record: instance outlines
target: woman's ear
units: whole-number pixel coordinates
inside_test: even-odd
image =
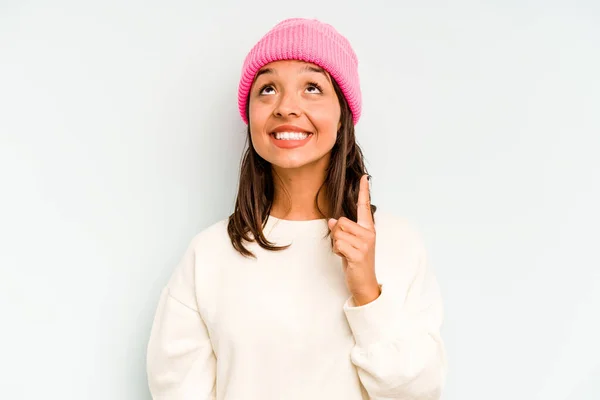
[[[338,129],[337,127],[338,133],[342,125],[341,119],[338,123]]]

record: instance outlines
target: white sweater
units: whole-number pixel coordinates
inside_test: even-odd
[[[443,316],[443,307],[437,280],[427,262],[425,247],[420,234],[404,219],[385,214],[379,210],[375,213],[376,239],[376,272],[382,291],[378,299],[356,308],[346,286],[341,260],[331,249],[326,220],[296,221],[269,218],[264,232],[268,239],[279,245],[293,243],[289,249],[277,252],[266,251],[254,243],[248,245],[258,259],[245,258],[233,249],[226,231],[226,219],[216,223],[195,236],[161,295],[148,344],[147,365],[150,391],[154,399],[282,400],[439,399],[445,381],[447,364],[445,349],[440,334]]]

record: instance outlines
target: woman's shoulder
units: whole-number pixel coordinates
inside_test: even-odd
[[[384,245],[406,247],[421,251],[425,248],[424,238],[421,227],[418,222],[410,217],[391,210],[383,209],[378,207],[374,215],[374,219],[378,245]],[[212,254],[218,254],[231,248],[231,241],[227,231],[229,216],[214,221],[198,232],[192,237],[190,245],[195,251],[205,255]]]
[[[410,217],[391,211],[378,209],[374,214],[375,218],[377,273],[382,282],[412,282],[423,265],[422,261],[426,256],[426,248],[423,234],[418,223]]]
[[[230,244],[229,236],[227,232],[227,226],[229,217],[224,217],[213,221],[199,231],[192,237],[190,246],[196,250],[200,250],[204,254],[208,251],[217,251],[225,245]]]
[[[378,208],[374,215],[375,229],[377,237],[377,243],[383,245],[407,247],[420,251],[424,250],[425,245],[423,233],[420,224],[413,219],[407,216],[393,211]]]
[[[391,231],[397,234],[412,236],[422,236],[421,225],[413,218],[398,212],[378,207],[374,215],[375,228],[378,233]]]

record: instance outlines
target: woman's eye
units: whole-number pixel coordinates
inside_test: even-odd
[[[307,86],[307,91],[310,93],[321,93],[321,89],[319,85],[315,84],[309,84],[308,88]]]
[[[272,86],[268,85],[266,85],[258,92],[261,94],[272,94],[274,92],[274,88]],[[268,91],[270,90],[271,92]]]

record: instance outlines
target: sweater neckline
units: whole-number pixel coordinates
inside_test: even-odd
[[[289,235],[296,236],[298,235],[303,236],[323,236],[328,230],[327,219],[323,218],[307,220],[291,220],[279,218],[272,215],[268,215],[264,230],[265,235],[269,236],[272,232],[278,235],[289,236]]]
[[[327,220],[326,218],[322,218],[306,220],[292,220],[280,218],[274,216],[270,214],[269,214],[267,218],[286,223],[304,223],[304,224],[321,222]]]

